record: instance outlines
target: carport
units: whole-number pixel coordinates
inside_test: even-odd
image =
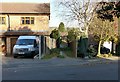
[[[6,50],[6,56],[12,57],[14,55],[12,54],[13,48],[16,42],[18,37],[22,35],[30,35],[41,36],[41,54],[49,53],[49,49],[56,47],[54,46],[56,45],[51,45],[51,40],[49,36],[48,32],[16,32],[8,31],[10,32],[6,32],[3,34],[4,36],[5,41],[4,39]],[[52,43],[54,43],[53,41]]]

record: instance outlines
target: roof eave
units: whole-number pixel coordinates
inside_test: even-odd
[[[0,14],[39,14],[46,15],[50,15],[50,13],[36,13],[30,12],[32,13],[17,13],[5,12],[0,12]]]

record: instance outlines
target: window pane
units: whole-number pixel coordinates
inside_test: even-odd
[[[22,20],[22,24],[25,24],[25,22],[26,21]]]
[[[2,24],[5,24],[5,17],[2,17]]]
[[[24,17],[21,17],[22,20],[24,20]]]
[[[31,24],[34,24],[34,20],[31,20]]]
[[[26,20],[30,20],[30,17],[26,17]]]
[[[31,17],[31,24],[34,24],[34,17]]]
[[[34,17],[31,17],[31,20],[34,20]]]
[[[30,24],[30,17],[26,17],[26,24]]]
[[[5,17],[0,17],[0,24],[5,24],[6,20],[5,22]]]
[[[24,24],[25,24],[24,17],[21,17],[21,23]]]
[[[26,20],[26,24],[30,24],[30,20]]]

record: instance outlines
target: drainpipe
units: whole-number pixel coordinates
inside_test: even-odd
[[[8,27],[7,31],[10,31],[10,19],[9,15],[7,15],[8,17]]]

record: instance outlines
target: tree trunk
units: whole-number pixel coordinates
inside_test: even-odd
[[[101,45],[102,41],[99,41],[98,52],[97,56],[98,55],[102,54],[100,53],[101,49]]]
[[[87,25],[85,32],[86,37],[88,38],[88,27]]]
[[[77,46],[78,48],[77,44],[77,40],[72,40],[74,41],[70,42],[70,47],[72,51],[73,57],[77,58]]]
[[[57,48],[60,48],[60,39],[59,37],[56,41],[56,44]]]

